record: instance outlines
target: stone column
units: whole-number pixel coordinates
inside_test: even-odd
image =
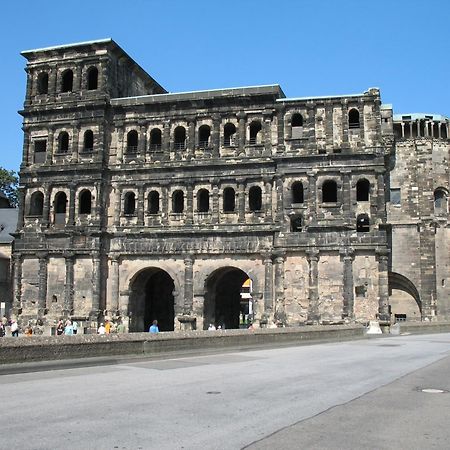
[[[44,195],[43,208],[42,223],[41,221],[42,225],[43,228],[47,228],[49,224],[50,220],[50,201],[51,187],[48,183],[44,183],[43,185]]]
[[[169,190],[166,183],[161,183],[161,220],[163,225],[167,225],[169,220],[169,200],[168,196],[169,194]]]
[[[384,170],[380,169],[376,170],[377,180],[377,215],[380,220],[384,223],[386,222],[385,195],[385,189]]]
[[[193,186],[191,185],[187,185],[186,192],[186,223],[188,224],[192,224],[193,222]]]
[[[188,160],[192,158],[195,154],[195,119],[190,119],[188,123],[188,133],[187,154],[187,158]],[[179,157],[181,157],[181,154],[179,154]]]
[[[79,158],[80,136],[80,126],[78,123],[73,129],[72,150],[72,162],[78,162]],[[81,145],[83,146],[83,151],[84,149],[84,139],[82,139]]]
[[[146,150],[147,146],[147,137],[146,133],[147,129],[147,125],[145,121],[139,121],[139,132],[138,147],[137,152],[138,150],[138,156],[141,161],[144,161],[145,159]]]
[[[116,125],[117,144],[116,151],[116,163],[118,164],[122,164],[123,160],[124,137],[124,131],[123,126],[125,125],[121,122],[118,122]]]
[[[76,68],[75,72],[73,87],[73,92],[80,92],[82,89],[82,69],[81,65],[78,65]]]
[[[111,315],[118,315],[119,305],[120,282],[119,279],[119,255],[111,255],[110,259],[111,265],[111,302],[109,308]]]
[[[354,255],[352,250],[341,252],[341,259],[344,265],[343,272],[343,318],[353,319],[354,315],[354,295],[353,272],[353,265]]]
[[[185,268],[184,277],[184,297],[183,314],[188,315],[192,314],[193,304],[193,264],[194,260],[192,255],[186,255],[184,259]]]
[[[239,153],[244,153],[245,151],[246,139],[246,113],[242,112],[237,113],[238,123],[238,129]]]
[[[38,276],[39,280],[38,303],[38,317],[41,318],[44,316],[46,307],[47,295],[48,270],[48,254],[44,252],[37,253],[39,261],[39,272]]]
[[[263,112],[264,128],[263,127],[264,136],[263,134],[264,144],[264,153],[262,153],[266,156],[270,156],[272,152],[271,129],[272,115],[272,111],[267,110]]]
[[[37,94],[37,83],[34,83],[34,77],[35,73],[28,68],[25,69],[25,70],[27,74],[26,95],[26,101],[30,101],[31,97]]]
[[[272,221],[272,179],[267,177],[263,179],[265,186],[265,207],[266,219],[269,223],[270,222]]]
[[[18,191],[18,197],[19,207],[17,223],[17,230],[21,230],[23,228],[24,224],[25,204],[25,187],[21,186],[19,186]]]
[[[139,186],[138,190],[137,209],[137,222],[138,226],[143,226],[145,225],[144,218],[145,207],[144,198],[144,188],[143,186]]]
[[[30,131],[29,127],[23,126],[22,129],[24,133],[24,137],[22,151],[22,166],[27,166],[33,163],[33,154],[35,153],[30,151],[31,142],[30,137]]]
[[[114,190],[115,196],[114,203],[115,201],[114,216],[114,223],[115,227],[120,225],[121,207],[121,199],[122,191],[120,187],[115,185]]]
[[[390,322],[389,307],[389,300],[388,277],[388,250],[382,250],[377,252],[379,276],[378,282],[379,286],[378,293],[379,304],[378,313],[378,318],[380,322],[388,323]]]
[[[317,181],[316,177],[316,173],[312,172],[308,172],[307,174],[308,178],[308,186],[309,196],[308,201],[310,213],[310,214],[316,221],[317,206],[317,202],[316,185]]]
[[[162,144],[163,160],[167,160],[170,159],[170,122],[171,121],[168,120],[164,121],[164,125],[162,136]]]
[[[275,256],[275,309],[274,318],[279,322],[286,323],[285,303],[284,290],[284,266],[285,258],[283,254],[279,254]]]
[[[213,120],[212,137],[211,135],[212,143],[212,156],[217,159],[220,155],[220,116],[218,115],[213,115]]]
[[[280,175],[276,175],[275,177],[276,193],[276,222],[280,223],[281,225],[284,221],[284,186],[283,179]]]
[[[75,198],[76,194],[75,185],[76,184],[73,183],[69,184],[69,210],[67,226],[73,226],[75,221]]]
[[[319,297],[318,274],[318,270],[319,252],[315,251],[311,251],[307,253],[307,257],[309,266],[309,296],[308,319],[308,323],[314,324],[319,322],[320,318],[319,309]]]
[[[401,122],[401,130],[402,136],[400,137],[404,138],[405,136],[404,127],[405,129],[405,123],[403,122]]]
[[[212,222],[217,224],[220,221],[219,192],[218,180],[213,180],[212,193]]]
[[[277,154],[283,154],[285,150],[285,146],[284,125],[284,106],[280,105],[277,105]]]
[[[94,322],[98,320],[99,315],[100,311],[100,298],[101,276],[101,261],[100,256],[97,252],[92,255],[93,268],[92,273],[92,302],[90,314],[90,320]]]
[[[73,314],[74,302],[74,268],[75,256],[73,252],[68,252],[64,254],[65,260],[66,275],[65,280],[65,292],[64,305],[63,316],[67,318],[69,316]]]
[[[48,132],[47,143],[47,147],[46,164],[52,165],[53,161],[54,143],[54,131],[53,127],[49,127]]]
[[[264,294],[264,310],[266,314],[270,314],[273,310],[273,263],[271,254],[263,254],[264,260],[265,273]]]
[[[340,170],[343,181],[342,197],[343,209],[343,214],[345,219],[351,222],[353,221],[351,210],[351,193],[350,180],[350,176],[351,170]],[[339,202],[339,197],[338,200]]]
[[[246,201],[245,190],[245,182],[242,181],[238,183],[238,222],[243,223],[245,222],[245,205]]]
[[[12,315],[17,317],[21,311],[21,302],[22,280],[22,269],[23,259],[22,255],[18,254],[13,254],[12,260],[13,264],[12,271],[13,269],[13,296],[12,311]]]

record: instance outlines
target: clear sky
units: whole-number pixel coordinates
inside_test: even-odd
[[[331,95],[359,93],[370,87],[380,87],[383,103],[393,103],[395,113],[423,112],[450,115],[450,0],[215,0],[80,0],[72,1],[50,0],[1,0],[0,5],[0,42],[1,56],[0,85],[3,89],[0,126],[1,130],[0,166],[18,171],[22,152],[21,118],[16,112],[22,108],[25,91],[25,59],[19,54],[22,50],[111,37],[169,92],[279,83],[288,97]]]

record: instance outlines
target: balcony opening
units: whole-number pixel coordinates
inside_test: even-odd
[[[210,139],[211,131],[210,127],[207,125],[201,125],[198,132],[199,134],[199,138],[198,136],[199,142],[199,148],[208,148],[210,143]]]
[[[160,129],[159,128],[155,128],[151,130],[150,135],[150,150],[153,151],[161,151],[162,147],[162,133]]]
[[[79,200],[79,214],[91,214],[92,204],[92,196],[90,191],[88,190],[84,190],[80,193]]]
[[[34,163],[44,163],[46,159],[47,144],[47,140],[37,140],[35,141],[34,142]]]
[[[179,190],[178,190],[173,193],[172,198],[172,209],[173,213],[178,214],[179,214],[183,213],[184,209],[184,195],[183,191]]]
[[[67,201],[67,197],[65,193],[63,192],[59,192],[55,195],[54,206],[54,213],[55,211],[54,223],[58,225],[62,225],[65,224],[66,217]]]
[[[197,209],[199,213],[204,213],[209,212],[210,206],[209,195],[209,191],[205,189],[200,189],[197,194]]]
[[[98,87],[98,69],[95,67],[93,67],[89,69],[88,74],[88,87],[87,85],[88,90],[96,90]]]
[[[224,146],[227,147],[231,147],[236,145],[236,126],[232,123],[226,123],[224,127]]]
[[[291,232],[301,232],[302,230],[302,217],[300,216],[292,216],[290,220],[290,226]]]
[[[132,154],[133,154],[137,153],[138,147],[138,134],[136,130],[132,130],[127,133],[127,153]]]
[[[360,128],[360,115],[359,111],[355,108],[351,108],[348,114],[349,128],[351,129]]]
[[[66,70],[62,75],[62,84],[61,91],[64,93],[68,92],[72,92],[73,88],[73,74],[72,70]]]
[[[447,192],[443,189],[439,188],[434,191],[434,213],[437,215],[447,214],[448,210],[448,196]]]
[[[298,139],[302,138],[303,132],[303,118],[301,114],[297,113],[296,113],[292,116],[291,123],[292,139]]]
[[[291,187],[292,193],[292,203],[297,204],[302,204],[304,201],[304,191],[302,182],[297,181],[292,184],[292,189]]]
[[[232,187],[228,187],[224,189],[223,194],[223,208],[224,212],[234,212],[235,210],[235,191]]]
[[[61,132],[58,139],[59,141],[58,149],[59,153],[67,153],[69,149],[69,134],[66,132]]]
[[[49,79],[48,74],[49,73],[43,72],[38,75],[37,86],[38,94],[42,95],[43,94],[48,94],[48,83]]]
[[[249,139],[249,144],[252,145],[259,144],[261,143],[262,127],[261,122],[257,121],[253,121],[250,125],[250,131],[249,129],[250,134]]]
[[[149,193],[148,200],[148,210],[149,214],[158,214],[160,209],[160,196],[158,191],[152,191]]]
[[[174,146],[175,150],[184,150],[186,146],[186,130],[183,126],[178,126],[174,131]]]
[[[368,180],[366,179],[361,179],[357,182],[356,187],[356,198],[357,202],[365,202],[369,201],[370,191],[370,184]]]
[[[323,183],[322,188],[322,203],[336,203],[337,201],[337,183],[333,180],[327,180]]]
[[[30,204],[29,215],[34,216],[42,216],[43,214],[43,210],[44,196],[42,192],[38,191],[33,193],[30,200]]]
[[[258,186],[252,186],[249,191],[249,207],[250,211],[260,211],[262,208],[262,191],[260,187]]]
[[[83,150],[86,152],[92,152],[94,147],[94,136],[92,130],[86,130],[84,134],[84,145]]]
[[[124,201],[124,214],[130,216],[135,214],[136,210],[136,200],[135,193],[133,192],[128,192],[125,194]]]

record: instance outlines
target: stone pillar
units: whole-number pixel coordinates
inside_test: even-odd
[[[341,259],[343,262],[344,267],[343,270],[343,319],[353,319],[354,315],[354,294],[353,271],[353,265],[354,255],[352,250],[341,252]]]
[[[264,291],[264,310],[266,314],[272,313],[273,309],[273,263],[271,254],[265,254],[264,257],[265,276]]]
[[[273,221],[272,220],[272,179],[270,178],[265,178],[263,179],[265,186],[265,208],[266,220],[269,222]]]
[[[33,163],[33,155],[35,153],[30,151],[31,142],[30,137],[30,131],[29,127],[27,127],[23,126],[22,129],[24,133],[24,136],[22,152],[22,166],[27,166]]]
[[[167,225],[168,224],[169,214],[169,197],[168,199],[169,192],[169,188],[168,190],[167,184],[161,183],[161,220],[163,225]]]
[[[217,159],[220,155],[220,116],[218,115],[214,115],[213,118],[213,124],[211,140],[212,140],[212,149],[213,147],[212,156]]]
[[[191,119],[188,123],[188,132],[187,153],[187,159],[191,159],[195,154],[195,119]]]
[[[111,265],[110,264],[111,272],[111,301],[109,306],[109,310],[112,315],[118,315],[119,305],[120,282],[119,279],[119,255],[111,255],[110,259]]]
[[[69,210],[67,226],[73,226],[75,221],[75,198],[76,194],[75,185],[76,184],[73,183],[69,184]]]
[[[421,137],[420,130],[420,120],[416,120],[415,124],[416,122],[417,132],[417,137]]]
[[[308,319],[308,323],[313,324],[318,323],[320,319],[319,308],[319,297],[318,274],[318,270],[319,252],[315,251],[309,251],[307,255],[309,267],[309,296]]]
[[[34,83],[34,79],[33,79],[35,74],[27,68],[25,70],[27,74],[26,95],[26,100],[29,101],[31,97],[37,94],[37,83]]]
[[[144,188],[143,186],[139,186],[138,190],[137,209],[137,222],[138,226],[143,226],[145,225],[144,218],[145,207],[144,198]]]
[[[276,196],[276,222],[280,223],[281,225],[284,221],[284,186],[283,179],[280,175],[276,175],[278,176],[275,176]]]
[[[98,320],[99,315],[100,311],[100,300],[101,274],[101,261],[100,256],[97,252],[92,255],[93,268],[92,273],[92,302],[90,314],[90,320],[94,322]]]
[[[385,189],[384,170],[380,169],[376,170],[377,180],[377,215],[380,220],[384,223],[386,222],[385,195]]]
[[[162,136],[162,143],[163,159],[165,160],[170,159],[170,122],[171,121],[168,120],[164,121],[164,125]]]
[[[42,187],[43,187],[44,194],[43,209],[42,222],[41,220],[42,226],[43,228],[47,228],[49,224],[50,218],[50,201],[51,187],[48,183],[44,183]]]
[[[270,156],[272,152],[271,128],[272,116],[272,111],[267,110],[263,112],[263,118],[264,122],[263,129],[264,135],[263,133],[264,151],[263,155],[268,156]]]
[[[23,259],[22,255],[18,254],[13,254],[12,260],[13,262],[12,271],[13,269],[13,296],[12,311],[12,315],[17,317],[21,311],[21,302],[22,280],[22,269]]]
[[[285,146],[284,125],[284,106],[280,105],[277,105],[277,154],[283,154],[285,150]]]
[[[239,153],[244,153],[245,151],[246,137],[246,113],[242,112],[237,113],[238,123],[238,129]]]
[[[48,92],[50,95],[50,100],[54,100],[56,95],[58,91],[57,87],[58,77],[57,69],[56,68],[49,70],[49,75]]]
[[[379,283],[379,288],[378,297],[379,301],[378,316],[379,321],[383,323],[390,323],[389,306],[389,300],[388,277],[388,250],[382,250],[377,253],[379,276],[378,285]]]
[[[281,323],[286,324],[285,302],[284,291],[284,263],[285,259],[283,254],[279,254],[275,256],[275,310],[274,317],[276,321]]]
[[[46,164],[52,165],[53,161],[54,143],[54,131],[53,127],[49,127],[48,131],[47,144],[47,149]]]
[[[75,256],[73,252],[68,252],[64,254],[65,260],[66,275],[65,280],[65,292],[64,305],[63,316],[67,318],[69,316],[73,314],[74,302],[74,268]]]
[[[116,153],[116,163],[118,164],[122,164],[123,160],[124,138],[124,134],[123,123],[119,121],[116,125],[117,144]]]
[[[187,185],[186,192],[186,223],[188,224],[192,224],[193,222],[193,186],[191,185]]]
[[[78,65],[76,68],[74,76],[73,91],[75,92],[79,91],[78,92],[82,90],[82,69],[81,65]]]
[[[245,222],[245,205],[246,201],[245,190],[245,182],[241,181],[238,185],[238,222],[243,223]]]
[[[138,150],[138,156],[142,162],[143,161],[145,160],[146,149],[147,147],[147,138],[146,133],[147,129],[147,125],[145,121],[139,121],[139,132],[138,147],[137,152]]]
[[[219,195],[219,191],[218,180],[213,180],[212,193],[212,222],[216,224],[220,222],[220,216]]]
[[[351,205],[351,193],[350,180],[350,176],[351,170],[341,170],[341,174],[343,181],[342,197],[343,209],[343,214],[345,219],[352,222]],[[339,197],[338,200],[339,202]]]
[[[41,318],[44,316],[46,307],[47,295],[48,270],[48,254],[44,252],[37,253],[39,261],[39,272],[38,276],[39,280],[38,305],[38,317]]]
[[[316,177],[316,173],[312,172],[308,172],[307,174],[308,178],[308,186],[309,196],[308,201],[310,213],[310,215],[316,219],[317,207],[317,202],[316,185],[317,181]]]
[[[77,163],[79,159],[80,135],[80,128],[79,124],[73,128],[72,150],[72,162]],[[83,147],[83,151],[84,149],[84,135],[81,144]]]
[[[114,223],[115,227],[120,225],[121,205],[121,199],[122,191],[120,187],[115,185],[114,190],[115,197],[114,200],[115,205],[114,212]]]
[[[21,230],[23,228],[24,224],[25,204],[25,187],[21,186],[18,189],[18,197],[19,207],[17,223],[17,230]]]
[[[401,133],[402,133],[401,137],[404,138],[405,136],[404,127],[405,129],[405,123],[403,122],[401,122]]]
[[[184,297],[183,314],[188,315],[192,314],[193,304],[193,264],[194,260],[192,255],[187,255],[184,259],[185,268],[184,277]]]

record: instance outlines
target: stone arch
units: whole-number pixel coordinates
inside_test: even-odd
[[[413,282],[405,276],[400,274],[396,272],[388,272],[388,281],[389,291],[391,296],[393,290],[398,290],[403,292],[409,295],[412,301],[410,302],[407,298],[401,302],[405,303],[402,307],[410,309],[415,306],[410,304],[408,308],[407,302],[408,303],[414,302],[418,310],[420,319],[422,311],[422,303],[419,292]],[[401,311],[402,306],[400,306],[400,309],[394,307],[393,302],[391,302],[391,309],[393,314],[396,314]]]
[[[140,270],[133,275],[129,282],[129,299],[128,310],[130,318],[129,330],[133,332],[147,332],[153,320],[157,320],[160,331],[173,331],[175,320],[175,302],[176,296],[179,291],[176,277],[163,267],[151,266]]]
[[[245,304],[250,302],[243,300],[242,292],[244,283],[250,279],[250,285],[253,285],[253,278],[243,269],[234,265],[221,267],[216,269],[207,276],[204,283],[204,309],[203,313],[204,317],[203,328],[207,329],[209,324],[213,324],[217,327],[220,326],[229,329],[239,328],[242,316],[251,316],[253,311],[250,306]],[[252,292],[250,291],[250,297]]]

